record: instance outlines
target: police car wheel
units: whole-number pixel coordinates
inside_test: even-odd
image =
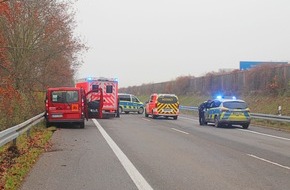
[[[220,127],[219,120],[216,116],[214,120],[215,121],[214,125],[216,128]]]
[[[119,107],[119,113],[120,115],[123,111],[122,107]]]
[[[144,108],[142,107],[138,109],[138,114],[143,114],[144,110]]]
[[[242,129],[248,129],[249,125],[250,124],[245,124],[241,126],[244,128]]]

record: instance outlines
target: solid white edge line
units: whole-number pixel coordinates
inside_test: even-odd
[[[246,154],[249,156],[257,159],[271,164],[274,165],[278,166],[282,168],[290,170],[290,167],[279,164],[265,159],[259,157],[251,154]]]
[[[121,163],[133,181],[139,190],[153,190],[153,189],[139,172],[128,158],[117,145],[101,126],[96,119],[92,119],[94,123],[109,145]]]
[[[181,133],[188,134],[190,133],[188,133],[174,128],[171,128],[171,129]]]
[[[282,137],[271,135],[257,132],[244,129],[237,129],[239,130],[247,132],[261,135],[265,136],[279,139],[284,140],[290,141],[290,139]]]

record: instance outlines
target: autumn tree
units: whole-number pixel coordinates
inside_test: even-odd
[[[30,108],[29,113],[37,110],[36,106],[43,107],[43,99],[40,103],[36,102],[36,91],[43,91],[49,86],[69,86],[73,85],[74,74],[81,62],[78,56],[83,51],[87,49],[78,38],[73,35],[75,26],[74,13],[70,3],[58,0],[27,0],[23,1],[15,0],[10,0],[0,4],[0,86],[2,83],[2,95],[6,93],[15,95],[11,99],[21,100],[21,107],[27,103]],[[18,110],[20,106],[20,104],[12,108],[13,111]],[[5,87],[3,83],[8,80]],[[0,101],[5,100],[0,97]],[[8,92],[7,89],[14,92]]]
[[[71,85],[75,71],[79,63],[76,55],[86,47],[77,39],[73,35],[73,31],[75,24],[73,18],[74,14],[71,10],[70,4],[54,0],[29,0],[23,1],[11,0],[5,3],[9,6],[9,14],[2,16],[0,23],[4,36],[7,40],[8,57],[12,64],[12,69],[11,74],[15,79],[14,84],[16,88],[22,91],[32,91],[40,87],[44,89],[53,82],[53,86],[60,85]],[[60,81],[57,83],[54,81]]]

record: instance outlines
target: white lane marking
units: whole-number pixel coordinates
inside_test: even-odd
[[[245,132],[247,132],[252,133],[265,136],[279,139],[290,141],[290,139],[282,137],[271,135],[257,132],[243,129],[237,129]]]
[[[128,158],[117,145],[101,126],[96,119],[92,119],[94,123],[97,127],[109,145],[121,163],[133,181],[139,190],[153,190],[153,189],[139,172]]]
[[[181,116],[178,117],[184,119],[185,119],[193,121],[198,121],[198,119],[194,119]]]
[[[152,121],[150,120],[145,118],[141,118],[146,121]]]
[[[259,157],[251,154],[246,154],[249,156],[257,159],[271,164],[278,166],[282,168],[284,168],[290,170],[290,167],[279,164],[265,159]]]
[[[180,133],[189,134],[189,133],[183,131],[173,128],[170,129],[174,130],[180,132]]]

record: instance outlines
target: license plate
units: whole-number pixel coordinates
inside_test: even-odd
[[[163,109],[164,112],[171,112],[173,110],[171,109]]]
[[[238,115],[242,115],[242,113],[240,112],[234,112],[234,114],[238,116]]]
[[[54,114],[53,113],[52,118],[60,118],[64,116],[61,114]]]

